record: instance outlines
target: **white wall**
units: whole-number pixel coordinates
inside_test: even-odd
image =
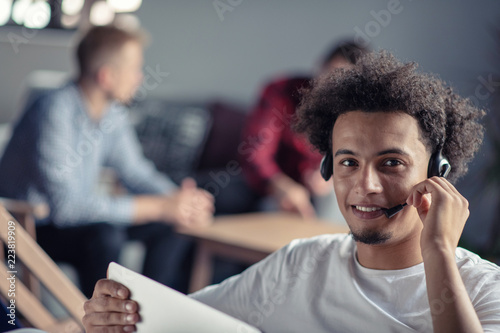
[[[144,27],[149,30],[153,38],[152,45],[146,50],[145,65],[151,69],[157,68],[170,74],[161,80],[157,88],[147,93],[153,96],[162,96],[168,98],[196,98],[220,97],[234,99],[250,105],[262,83],[277,73],[312,70],[317,59],[333,41],[346,36],[353,36],[357,28],[363,30],[380,28],[369,32],[373,47],[389,49],[402,59],[417,61],[425,71],[433,71],[459,89],[463,95],[475,96],[477,88],[482,95],[487,92],[478,77],[486,78],[500,67],[500,62],[497,51],[500,44],[494,39],[493,28],[500,28],[500,1],[490,0],[399,0],[376,0],[370,1],[320,0],[219,0],[220,2],[236,4],[231,11],[224,12],[222,21],[215,8],[213,0],[145,0],[138,14]],[[35,35],[26,37],[26,44],[19,44],[17,53],[8,39],[9,31],[23,37],[22,29],[0,28],[0,122],[11,120],[18,109],[26,77],[32,70],[43,69],[70,71],[72,67],[71,50],[73,41],[71,33],[42,31]],[[397,13],[381,25],[372,14],[395,5]],[[490,102],[490,97],[481,95],[484,103]]]
[[[223,13],[221,20],[211,0],[145,0],[138,14],[143,26],[150,31],[154,43],[146,50],[145,66],[170,73],[150,95],[183,98],[227,97],[250,103],[262,83],[275,74],[290,71],[311,70],[317,59],[334,41],[346,36],[354,36],[357,27],[362,30],[379,27],[379,31],[370,30],[372,46],[391,50],[402,59],[418,61],[424,70],[436,72],[456,86],[465,94],[474,94],[478,76],[490,73],[498,64],[491,54],[494,50],[495,42],[490,32],[500,17],[500,2],[491,0],[468,1],[446,0],[399,0],[351,1],[329,0],[217,0],[224,3],[240,4]],[[11,119],[18,106],[24,81],[30,72],[37,69],[46,69],[70,71],[72,67],[72,33],[42,31],[30,37],[20,29],[0,28],[0,123]],[[397,2],[398,15],[393,13],[385,26],[377,23],[370,11],[378,12]],[[13,33],[22,38],[21,44],[13,45],[9,42],[8,33]]]

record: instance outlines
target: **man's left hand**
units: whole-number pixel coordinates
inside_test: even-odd
[[[469,216],[468,202],[449,181],[442,177],[432,177],[414,186],[407,200],[408,205],[412,205],[416,208],[424,226],[422,231],[420,243],[423,257],[435,250],[444,251],[454,253],[466,222]]]

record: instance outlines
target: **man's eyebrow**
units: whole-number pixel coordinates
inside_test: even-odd
[[[353,151],[346,149],[341,149],[337,150],[334,156],[336,157],[340,155],[356,155]]]
[[[377,153],[377,156],[380,156],[390,154],[395,154],[409,156],[409,154],[403,150],[398,148],[390,148]],[[354,152],[348,149],[341,149],[337,150],[334,156],[336,157],[340,155],[356,155]]]
[[[388,154],[395,154],[409,156],[409,154],[403,150],[398,148],[390,148],[392,149],[388,149],[380,152],[376,155],[380,156]]]

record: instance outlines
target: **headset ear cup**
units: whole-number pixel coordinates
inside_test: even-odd
[[[321,162],[320,169],[321,176],[322,176],[325,181],[328,181],[333,174],[333,158],[331,153],[326,153]]]
[[[443,156],[441,150],[438,151],[434,153],[433,153],[430,159],[428,169],[428,178],[430,178],[436,176],[442,177],[446,178],[451,170],[451,165],[447,159]]]

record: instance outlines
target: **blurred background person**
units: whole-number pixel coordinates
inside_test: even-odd
[[[77,80],[41,96],[28,106],[16,125],[0,164],[0,196],[25,200],[34,203],[46,203],[50,209],[48,219],[37,222],[37,241],[54,260],[71,263],[77,269],[82,290],[87,296],[91,295],[93,286],[97,280],[106,276],[106,268],[110,261],[117,261],[124,242],[129,239],[142,241],[147,247],[143,270],[144,274],[164,284],[180,289],[187,277],[181,270],[190,242],[174,233],[174,226],[194,228],[210,225],[213,214],[213,198],[208,192],[198,189],[193,179],[185,179],[179,188],[167,177],[159,172],[143,157],[136,135],[127,118],[125,105],[130,101],[142,81],[144,34],[138,31],[126,31],[112,26],[94,27],[83,37],[76,50],[79,73]],[[130,194],[112,195],[97,191],[100,175],[103,167],[111,168]]]
[[[266,210],[280,210],[295,212],[306,218],[318,217],[332,220],[338,223],[345,223],[344,219],[340,213],[331,182],[325,182],[320,175],[319,167],[322,156],[309,145],[305,139],[291,129],[290,122],[293,118],[301,97],[300,90],[308,87],[312,78],[308,76],[292,76],[277,78],[266,85],[262,91],[258,102],[249,115],[243,134],[240,150],[242,167],[249,185],[263,197],[261,209]],[[345,40],[336,44],[326,54],[320,65],[317,76],[336,69],[348,68],[354,64],[361,55],[367,52],[366,48],[354,42]]]

